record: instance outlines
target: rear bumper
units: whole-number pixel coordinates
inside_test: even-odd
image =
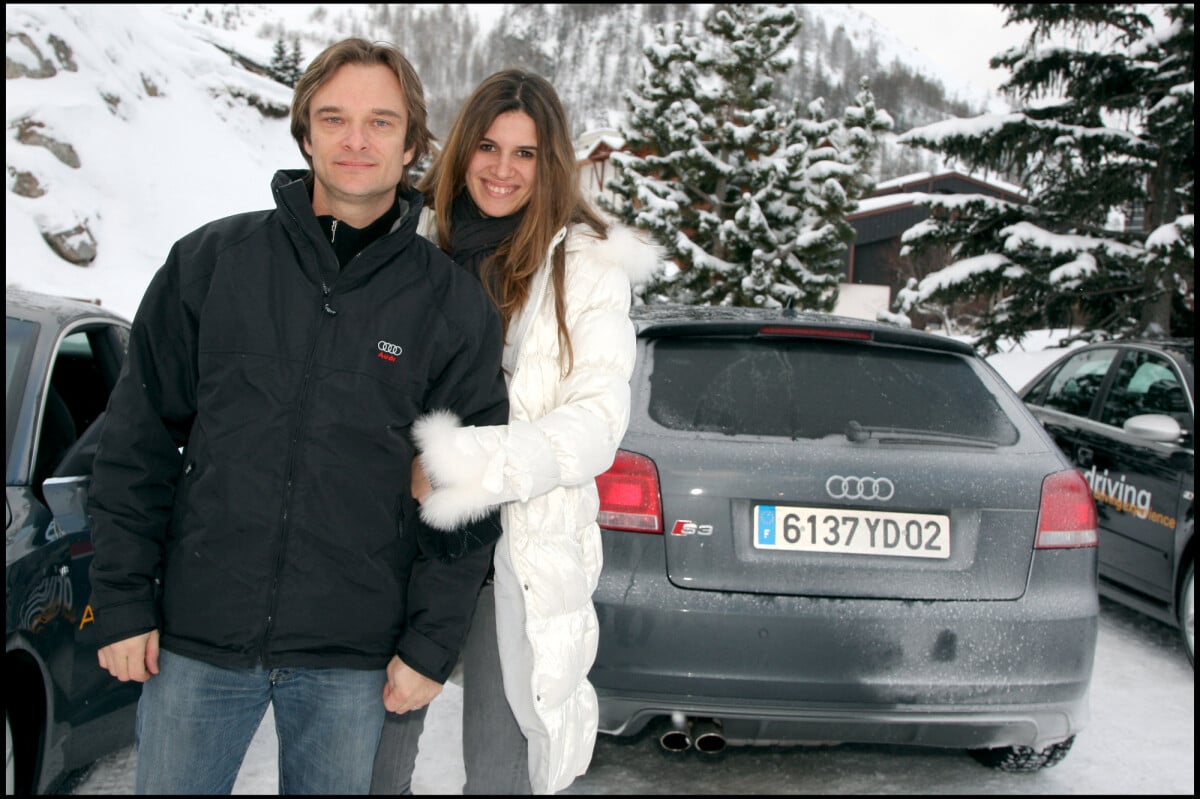
[[[1040,747],[1069,738],[1086,725],[1099,610],[1095,579],[1095,549],[1037,552],[1025,595],[1014,601],[909,601],[722,593],[681,589],[665,580],[658,537],[606,533],[604,572],[594,598],[600,622],[600,647],[590,677],[600,699],[600,731],[616,735],[634,735],[657,717],[675,714],[720,719],[727,742],[749,744],[861,742],[972,748],[1021,745]]]
[[[680,712],[690,719],[713,719],[720,723],[723,740],[733,745],[818,745],[843,743],[900,744],[963,749],[1029,746],[1038,749],[1071,737],[1086,725],[1088,714],[1086,696],[1067,702],[1028,707],[979,705],[954,707],[910,705],[890,710],[876,706],[821,706],[813,704],[730,703],[728,699],[700,697],[614,695],[600,690],[600,732],[620,736],[635,735],[652,722]]]

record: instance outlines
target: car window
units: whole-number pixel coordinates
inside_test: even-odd
[[[110,392],[116,381],[127,343],[123,328],[109,324],[90,323],[63,336],[56,353],[46,394],[34,470],[33,489],[40,494],[41,484],[46,477],[89,474],[100,427],[95,424],[105,410]]]
[[[1050,379],[1044,398],[1039,402],[1044,406],[1082,417],[1087,417],[1107,373],[1118,352],[1117,348],[1101,348],[1081,352],[1069,357]]]
[[[1166,357],[1154,352],[1142,350],[1130,350],[1120,363],[1116,377],[1101,410],[1101,422],[1119,427],[1129,418],[1136,415],[1152,413],[1171,415],[1183,424],[1188,418],[1187,400],[1182,383],[1172,363]]]
[[[10,462],[13,437],[21,408],[31,359],[38,335],[39,325],[35,322],[6,317],[6,463]]]
[[[652,342],[649,415],[659,424],[669,429],[794,438],[816,438],[845,435],[851,421],[863,427],[897,428],[934,434],[971,437],[1005,445],[1016,443],[1018,433],[978,374],[961,356],[920,350],[812,340],[780,341],[679,338]]]

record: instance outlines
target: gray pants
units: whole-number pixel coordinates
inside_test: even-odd
[[[496,633],[493,585],[489,582],[482,588],[463,652],[463,752],[466,775],[464,795],[530,794],[527,743],[510,709],[504,694]],[[411,785],[426,709],[401,715],[387,713],[375,760],[370,793],[387,795],[412,794]]]

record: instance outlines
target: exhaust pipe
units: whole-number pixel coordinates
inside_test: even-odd
[[[698,751],[707,755],[714,755],[724,750],[726,746],[726,742],[720,721],[712,719],[697,719],[692,724],[693,744]]]
[[[671,727],[659,737],[660,746],[666,751],[676,753],[685,751],[692,746],[691,723],[683,713],[676,711],[671,714]]]

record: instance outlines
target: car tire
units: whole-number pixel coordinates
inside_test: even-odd
[[[1189,663],[1194,667],[1194,561],[1189,561],[1179,592],[1178,610],[1179,624]]]
[[[1065,740],[1048,746],[1040,750],[1025,746],[1002,747],[989,749],[973,749],[970,753],[979,762],[992,768],[1011,773],[1024,773],[1033,772],[1056,765],[1065,757],[1074,742],[1075,736],[1071,736]]]

